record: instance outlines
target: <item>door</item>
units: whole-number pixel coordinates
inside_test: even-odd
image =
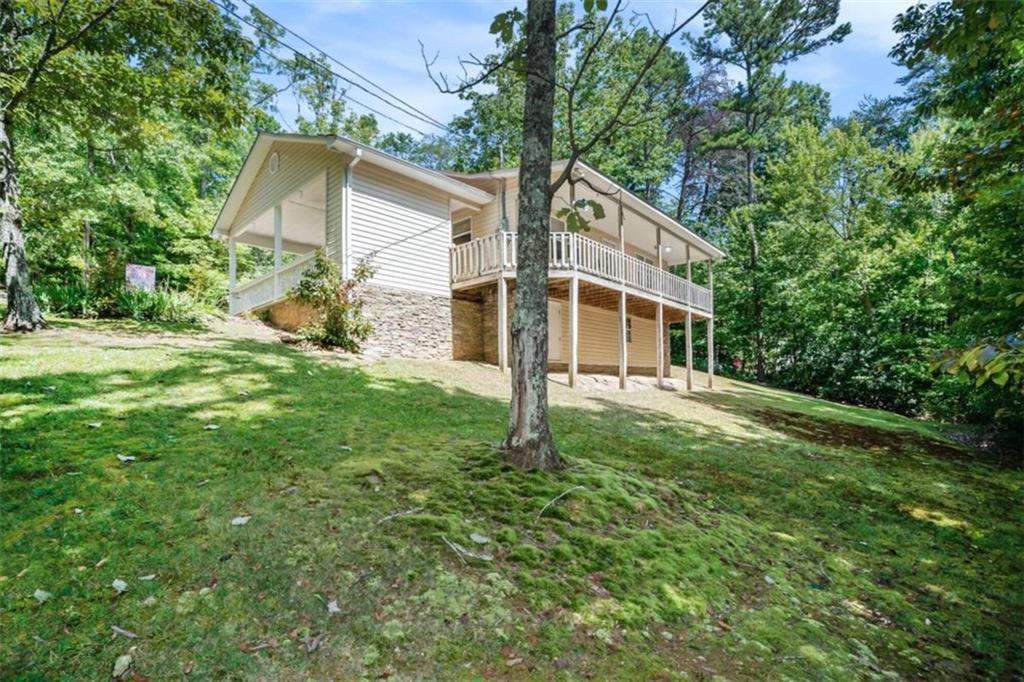
[[[562,337],[562,305],[558,302],[548,300],[549,331],[548,340],[548,355],[550,361],[561,361]]]

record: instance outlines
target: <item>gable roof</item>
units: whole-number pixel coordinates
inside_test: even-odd
[[[495,199],[492,194],[443,173],[422,167],[342,136],[332,135],[312,135],[273,133],[260,131],[257,135],[230,190],[211,231],[211,236],[225,235],[233,222],[250,186],[253,182],[275,142],[288,142],[322,146],[337,152],[359,157],[364,161],[382,167],[440,190],[461,201],[474,205],[483,205]]]
[[[622,192],[623,205],[661,226],[678,237],[690,243],[713,260],[725,258],[727,254],[655,206],[644,200],[603,173],[582,161],[577,161],[574,168],[584,175],[590,175],[597,178]],[[479,187],[486,180],[518,177],[519,168],[505,168],[491,171],[473,174],[447,173],[451,177]],[[563,159],[552,163],[552,173],[560,173],[569,161]]]

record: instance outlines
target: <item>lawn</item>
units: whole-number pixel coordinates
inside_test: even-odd
[[[126,653],[136,674],[150,678],[520,678],[733,679],[1012,678],[1022,670],[1022,473],[1019,469],[953,446],[930,424],[724,380],[711,392],[574,392],[552,385],[552,425],[570,468],[559,474],[525,473],[504,467],[494,446],[504,433],[507,381],[495,368],[468,363],[401,361],[366,362],[286,346],[247,324],[224,324],[209,332],[113,323],[63,323],[39,335],[0,337],[0,679],[105,679]]]

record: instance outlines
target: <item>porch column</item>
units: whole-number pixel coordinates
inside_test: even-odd
[[[713,262],[709,255],[708,262],[708,288],[711,293],[711,310],[707,322],[707,339],[708,357],[707,386],[710,390],[713,386],[714,366],[715,353],[714,355],[714,322],[713,283]]]
[[[280,273],[283,255],[282,246],[283,239],[282,232],[282,213],[281,204],[276,204],[273,210],[274,238],[274,298],[279,298],[282,294],[281,288]]]
[[[574,275],[570,281],[569,302],[569,357],[568,378],[569,386],[575,388],[577,383],[578,361],[578,340],[579,336],[578,332],[579,304],[579,282],[578,277]]]
[[[685,315],[685,350],[686,372],[686,386],[688,391],[693,391],[693,360],[692,337],[692,313],[688,309]],[[689,243],[686,247],[686,278],[688,282],[692,282],[691,252]],[[687,305],[690,304],[688,291]]]
[[[503,272],[499,272],[499,276],[497,282],[497,327],[498,365],[500,372],[505,372],[508,365],[507,332],[507,281],[504,276]]]
[[[627,384],[627,363],[628,359],[627,348],[628,341],[627,336],[627,298],[624,290],[619,292],[619,303],[618,307],[619,315],[619,385],[620,389],[625,389]]]
[[[658,388],[664,388],[664,306],[661,299],[662,283],[659,280],[659,298],[656,309],[656,378]],[[663,260],[662,231],[660,226],[657,226],[656,233],[657,267],[659,271],[659,278],[663,276],[664,265]]]
[[[625,389],[627,384],[627,365],[628,361],[627,352],[627,299],[624,285],[626,274],[624,226],[624,212],[622,200],[622,189],[618,193],[618,215],[617,219],[620,256],[621,274],[623,285],[619,295],[619,303],[618,307],[619,315],[619,383],[620,389]]]
[[[227,241],[228,259],[229,313],[234,314],[234,297],[236,288],[237,270],[236,243],[234,239],[229,237]]]

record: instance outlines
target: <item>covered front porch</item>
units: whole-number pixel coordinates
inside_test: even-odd
[[[327,247],[326,209],[327,201],[327,184],[326,173],[318,173],[313,178],[249,221],[235,228],[227,236],[229,263],[229,313],[234,314],[263,309],[283,299],[289,290],[297,284],[313,259],[315,249]],[[272,266],[270,270],[242,282],[237,281],[237,244],[242,244],[272,252]]]

